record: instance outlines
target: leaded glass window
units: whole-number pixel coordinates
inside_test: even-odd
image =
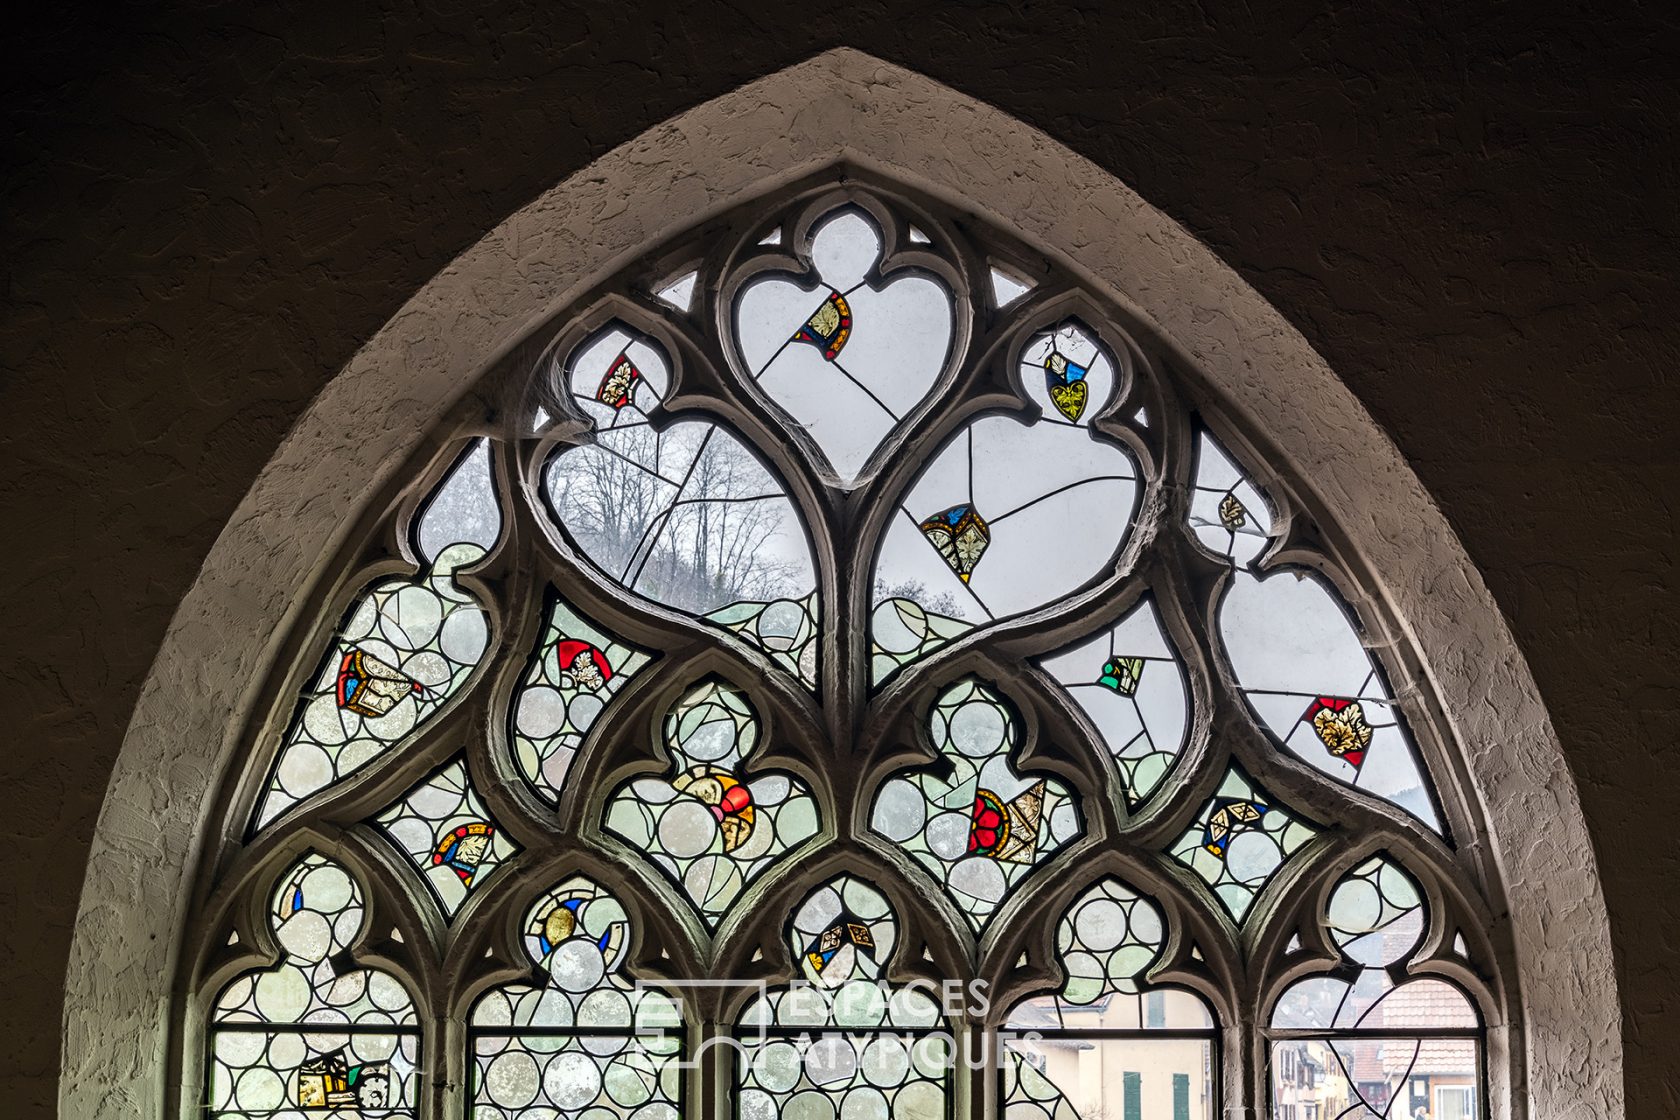
[[[1481,854],[1456,843],[1477,829],[1427,684],[1358,557],[1359,512],[1326,506],[1222,403],[1216,379],[1064,263],[912,191],[851,173],[794,184],[649,253],[494,360],[456,414],[393,479],[368,479],[370,520],[349,533],[243,733],[249,760],[216,807],[224,846],[204,863],[194,989],[182,1012],[183,1098],[218,1116],[572,1118],[578,1120],[1168,1117],[1486,1115],[1488,1034],[1506,1023],[1497,884]]]

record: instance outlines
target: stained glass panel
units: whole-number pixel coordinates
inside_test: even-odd
[[[1153,601],[1146,596],[1117,626],[1041,660],[1040,666],[1061,684],[1096,729],[1103,744],[1121,769],[1128,804],[1135,809],[1160,786],[1186,741],[1190,727],[1189,695],[1182,667],[1162,628]]]
[[[239,976],[220,993],[213,1008],[208,1041],[207,1110],[215,1116],[331,1118],[414,1114],[418,1088],[419,1033],[412,1001],[399,980],[380,970],[342,968],[343,956],[362,926],[364,907],[360,885],[338,864],[311,852],[283,875],[269,907],[269,919],[284,956],[273,969]]]
[[[1189,525],[1196,537],[1212,552],[1225,556],[1238,566],[1248,566],[1265,550],[1272,528],[1272,515],[1268,502],[1211,434],[1202,429],[1197,435],[1195,468],[1189,515]]]
[[[653,657],[584,619],[569,603],[551,591],[548,602],[546,627],[510,707],[510,738],[518,768],[540,796],[557,803],[579,746],[613,698]]]
[[[817,282],[814,290],[789,274],[768,273],[752,281],[737,298],[735,325],[742,361],[751,380],[815,441],[843,483],[857,478],[871,455],[897,423],[920,403],[942,374],[952,339],[953,317],[951,297],[942,284],[925,274],[901,275],[881,284],[870,283],[881,254],[881,238],[869,218],[850,208],[829,217],[816,228],[811,251]]]
[[[1242,922],[1255,898],[1289,856],[1315,835],[1318,831],[1288,811],[1233,766],[1217,791],[1170,853],[1206,882],[1235,920]]]
[[[803,782],[782,773],[745,774],[742,764],[756,748],[760,722],[743,693],[720,681],[709,680],[694,687],[675,704],[664,721],[664,744],[673,764],[668,777],[635,779],[615,792],[606,811],[606,827],[649,856],[678,882],[708,923],[714,926],[743,889],[783,853],[817,832],[817,806]]]
[[[814,691],[817,685],[818,596],[813,592],[801,599],[782,598],[767,602],[743,602],[719,609],[706,616],[709,621],[739,635],[768,654],[772,660]]]
[[[1416,751],[1373,660],[1360,641],[1349,616],[1333,593],[1315,577],[1284,571],[1262,580],[1246,573],[1236,574],[1219,610],[1219,631],[1241,689],[1266,729],[1291,752],[1325,774],[1380,797],[1408,811],[1437,832],[1441,831],[1434,795],[1420,767]]]
[[[943,759],[933,771],[888,780],[876,795],[871,826],[930,869],[975,928],[980,930],[1008,893],[1040,863],[1082,833],[1076,802],[1067,787],[1053,779],[1018,774],[1011,760],[1021,741],[1019,721],[1008,702],[991,688],[971,678],[949,687],[931,710],[929,732]]]
[[[943,1118],[946,1114],[947,1086],[953,1058],[949,1036],[934,1029],[942,1022],[939,1006],[924,988],[892,988],[882,976],[897,939],[897,922],[882,894],[853,876],[842,875],[819,888],[795,912],[786,941],[803,979],[790,987],[768,991],[754,1000],[743,1014],[735,1037],[738,1116],[765,1119],[782,1116]]]
[[[873,578],[872,674],[876,683],[973,626],[1035,610],[1064,597],[1107,571],[1130,529],[1139,489],[1135,464],[1126,449],[1095,436],[1088,426],[1118,388],[1115,365],[1087,330],[1071,322],[1034,338],[1023,351],[1021,376],[1029,398],[1042,412],[1029,424],[1003,415],[977,419],[944,446],[902,498],[883,539]]]
[[[557,452],[546,472],[546,495],[555,515],[580,548],[610,579],[654,601],[692,615],[710,617],[760,647],[810,685],[814,683],[816,604],[814,571],[802,522],[779,482],[735,436],[717,424],[686,419],[655,429],[648,417],[669,389],[669,369],[659,349],[616,326],[579,348],[565,374],[572,398],[594,425],[594,443]],[[762,605],[763,612],[744,611],[744,605]]]
[[[627,978],[622,968],[631,937],[630,921],[620,901],[587,879],[576,876],[546,894],[528,910],[523,923],[524,946],[544,978],[543,983],[506,985],[486,993],[474,1006],[469,1027],[473,1059],[472,1105],[474,1117],[539,1116],[555,1120],[597,1120],[633,1116],[640,1120],[675,1120],[681,1101],[681,1015],[676,1003],[657,988]]]
[[[373,585],[358,598],[318,674],[305,686],[252,824],[259,830],[301,800],[337,782],[388,751],[432,717],[465,682],[483,656],[489,642],[488,618],[481,605],[454,581],[454,572],[478,561],[500,534],[501,516],[491,478],[488,445],[481,439],[467,452],[423,508],[414,535],[428,570],[413,578],[388,579]]]
[[[1164,922],[1156,905],[1111,878],[1086,891],[1066,910],[1057,927],[1057,958],[1066,976],[1060,993],[1028,998],[1010,1010],[1002,1060],[1004,1113],[1008,1120],[1068,1120],[1101,1115],[1116,1100],[1134,1098],[1150,1115],[1168,1115],[1178,1095],[1195,1120],[1208,1120],[1215,1115],[1211,1065],[1215,1022],[1201,997],[1180,989],[1143,989],[1140,978],[1158,955],[1165,940]]]
[[[1141,321],[1045,321],[1035,308],[1076,306],[1077,279],[1050,259],[1017,274],[1020,253],[934,200],[835,202],[815,180],[776,191],[784,211],[724,215],[604,283],[628,321],[547,323],[475,391],[474,428],[512,407],[518,446],[470,438],[408,520],[417,575],[321,586],[345,622],[286,678],[298,694],[250,813],[252,827],[329,836],[352,820],[391,873],[360,883],[329,858],[306,856],[278,882],[243,883],[248,834],[210,853],[217,914],[270,906],[279,949],[230,982],[219,962],[273,943],[214,928],[182,958],[206,963],[182,995],[209,1008],[202,1051],[205,1110],[220,1117],[467,1115],[483,1120],[678,1120],[688,1087],[705,1094],[685,1111],[749,1120],[954,1120],[955,1107],[1022,1120],[1202,1120],[1245,1109],[1291,1118],[1485,1119],[1481,1006],[1496,1008],[1503,985],[1449,982],[1415,959],[1444,865],[1419,859],[1414,880],[1389,856],[1365,860],[1324,895],[1339,964],[1308,960],[1319,938],[1284,929],[1282,998],[1231,1025],[1224,1056],[1210,1006],[1256,996],[1170,986],[1193,972],[1211,984],[1275,974],[1276,964],[1246,959],[1247,935],[1189,941],[1184,975],[1160,969],[1169,915],[1205,910],[1202,882],[1236,922],[1293,918],[1325,881],[1315,862],[1372,847],[1350,784],[1441,828],[1442,808],[1412,734],[1433,709],[1377,659],[1337,589],[1361,585],[1327,553],[1307,575],[1259,567],[1286,529],[1333,521],[1286,475],[1263,493],[1240,425],[1223,447],[1181,403],[1199,392],[1142,355],[1173,351]],[[1060,912],[1034,912],[1031,897],[1096,825],[1093,798],[1125,798],[1128,818],[1181,803],[1191,781],[1198,796],[1150,846],[1173,860],[1149,899],[1114,878],[1088,885]],[[1236,691],[1277,746],[1344,784],[1299,777],[1285,806],[1235,761],[1184,774],[1199,700],[1231,713]],[[1055,988],[991,1012],[978,979],[1034,975],[1033,924],[1054,941]],[[473,754],[438,736],[455,725],[507,755],[489,760],[548,804],[547,823],[517,814]],[[925,892],[897,916],[880,885],[830,867],[887,848]],[[597,844],[621,879],[563,878],[533,903],[530,872]],[[469,1007],[443,1069],[416,1070],[427,1050],[410,992],[441,1022]],[[506,376],[553,333],[583,341],[540,369],[546,412]],[[443,909],[408,946],[388,915],[412,913],[402,863],[416,870]],[[699,919],[693,945],[637,944],[650,905]],[[1217,618],[1207,620],[1201,576],[1174,568],[1186,546],[1217,557]],[[975,675],[1029,657],[1039,700]],[[384,972],[351,955],[376,883],[377,949]],[[1136,539],[1144,460],[1167,489]],[[496,951],[506,935],[522,936],[532,966],[523,976]],[[978,1081],[952,1037],[991,1048]],[[797,761],[769,739],[791,733],[822,756]],[[705,986],[691,1025],[670,996]],[[1475,946],[1483,966],[1509,954],[1498,938]],[[1176,478],[1188,509],[1160,521]],[[1118,570],[1128,538],[1139,544],[1138,573]],[[868,475],[892,467],[896,489],[878,495]],[[526,637],[494,643],[489,619]],[[1194,691],[1189,660],[1214,658]],[[1126,614],[1092,594],[1112,583]],[[904,729],[905,703],[928,722]]]
[[[1407,1117],[1436,1090],[1476,1089],[1480,1082],[1480,1017],[1463,993],[1446,981],[1424,977],[1395,982],[1405,961],[1424,936],[1424,906],[1417,884],[1392,861],[1379,855],[1356,867],[1338,882],[1328,904],[1327,924],[1334,941],[1359,969],[1352,979],[1323,975],[1298,981],[1281,996],[1270,1020],[1274,1032],[1288,1035],[1271,1044],[1271,1073],[1273,1102],[1317,1106],[1323,1115],[1349,1114]]]
[[[377,824],[394,845],[407,856],[425,880],[447,917],[453,917],[473,890],[482,885],[497,865],[514,856],[519,847],[496,825],[471,782],[464,760],[456,759],[426,779],[376,818]]]

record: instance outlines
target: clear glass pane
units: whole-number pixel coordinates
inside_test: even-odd
[[[1200,1038],[1173,1039],[1081,1037],[1070,1035],[1009,1042],[1003,1055],[1004,1120],[1090,1120],[1095,1117],[1116,1120],[1213,1120],[1217,1117],[1212,1040]]]
[[[1250,565],[1261,554],[1269,543],[1273,520],[1269,503],[1215,439],[1204,430],[1197,433],[1196,458],[1188,522],[1196,537],[1212,552],[1225,556],[1238,566]]]
[[[566,377],[580,409],[595,423],[595,442],[559,451],[547,466],[545,493],[561,524],[585,554],[613,581],[654,601],[683,612],[712,619],[755,644],[810,685],[815,681],[816,578],[801,518],[772,474],[733,434],[710,422],[680,421],[656,431],[647,418],[669,388],[668,368],[661,353],[622,328],[612,328],[578,349]]]
[[[1441,831],[1434,795],[1374,660],[1360,642],[1349,615],[1333,592],[1316,577],[1294,572],[1279,572],[1263,580],[1241,571],[1234,576],[1219,610],[1219,632],[1241,688],[1263,725],[1289,751],[1327,775],[1396,804],[1436,831]]]
[[[435,565],[439,557],[455,545],[472,546],[481,554],[490,550],[500,535],[501,517],[492,476],[489,440],[479,439],[474,441],[443,483],[424,505],[417,523],[415,535],[419,553],[427,563]]]
[[[1321,974],[1298,981],[1284,992],[1273,1011],[1270,1025],[1276,1029],[1341,1031],[1474,1029],[1480,1026],[1480,1017],[1463,993],[1446,981],[1423,977],[1396,983],[1397,974],[1423,937],[1426,917],[1420,890],[1408,874],[1387,857],[1375,856],[1348,872],[1337,883],[1327,904],[1326,923],[1334,941],[1360,970],[1351,978]]]
[[[1036,610],[1060,599],[1108,572],[1130,529],[1140,484],[1130,452],[1095,436],[1087,427],[1117,387],[1114,365],[1089,332],[1070,323],[1036,338],[1023,355],[1022,377],[1030,398],[1044,410],[1031,424],[996,415],[976,420],[947,443],[903,496],[884,536],[873,576],[872,673],[876,683],[975,625]]]
[[[1293,1106],[1296,1115],[1389,1120],[1475,1120],[1479,1118],[1480,1044],[1473,1039],[1439,1039],[1388,1037],[1290,1040],[1272,1043],[1271,1053],[1272,1115],[1288,1115],[1282,1109]]]

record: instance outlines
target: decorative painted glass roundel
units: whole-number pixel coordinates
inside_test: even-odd
[[[281,648],[293,659],[253,685],[248,767],[215,805],[223,846],[208,854],[184,1055],[207,1116],[295,1120],[463,1116],[479,1120],[888,1120],[1208,1120],[1227,1115],[1457,1119],[1489,1116],[1484,1021],[1513,1013],[1492,973],[1508,955],[1484,861],[1454,849],[1472,802],[1436,782],[1452,742],[1396,629],[1328,540],[1358,537],[1359,512],[1310,505],[1303,485],[1250,451],[1265,440],[1219,415],[1220,370],[1179,371],[1180,350],[1030,245],[914,193],[866,185],[855,169],[706,220],[512,346],[401,476],[364,480],[374,512]]]

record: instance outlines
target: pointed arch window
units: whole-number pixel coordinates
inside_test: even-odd
[[[737,1117],[1205,1120],[1247,1107],[1281,1120],[1490,1114],[1484,1039],[1506,1016],[1491,870],[1455,841],[1478,827],[1428,691],[1348,546],[1358,512],[1324,507],[1152,328],[1027,244],[902,188],[853,174],[791,186],[662,247],[543,326],[484,376],[469,411],[430,438],[346,545],[246,734],[249,762],[218,803],[224,846],[204,865],[193,993],[182,1014],[183,1092],[214,1116]]]

